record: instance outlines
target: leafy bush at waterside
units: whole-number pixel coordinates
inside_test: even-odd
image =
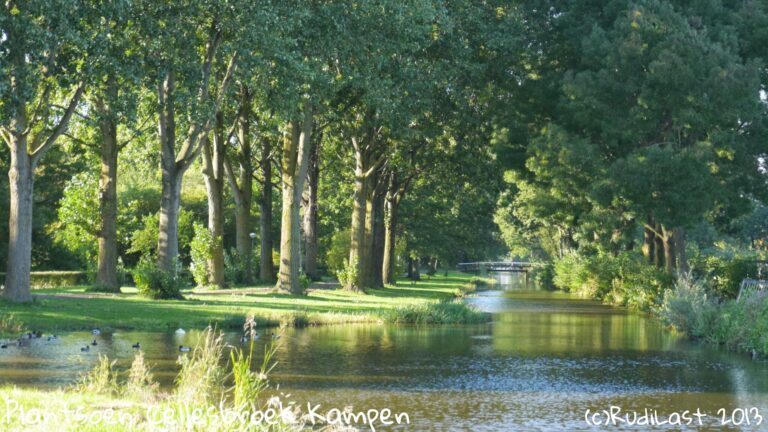
[[[743,256],[731,254],[724,254],[722,255],[710,255],[706,256],[700,255],[691,258],[690,265],[694,275],[698,278],[707,280],[712,290],[718,295],[725,298],[735,298],[738,294],[741,282],[746,278],[757,278],[757,265],[755,256]]]
[[[660,303],[665,289],[672,286],[673,279],[663,271],[645,263],[642,256],[630,253],[623,253],[616,256],[607,255],[583,256],[576,254],[569,254],[555,261],[552,282],[558,288],[584,296],[601,300],[614,304],[647,311]]]
[[[666,291],[659,313],[665,322],[692,338],[719,345],[723,345],[732,350],[745,352],[755,356],[768,356],[768,291],[763,290],[748,296],[742,296],[741,300],[730,299],[722,300],[714,292],[715,290],[703,282],[686,276],[679,279],[674,288]]]

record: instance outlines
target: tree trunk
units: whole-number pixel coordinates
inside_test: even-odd
[[[30,283],[32,243],[33,182],[34,166],[32,166],[32,159],[27,152],[27,139],[23,136],[11,136],[11,165],[8,173],[10,194],[8,256],[4,293],[4,297],[15,302],[26,302],[31,300]]]
[[[208,283],[222,289],[226,286],[224,274],[223,225],[223,202],[224,170],[223,166],[224,148],[224,133],[223,116],[222,112],[216,112],[213,143],[207,137],[203,137],[204,175],[208,199],[208,229],[213,240],[208,260],[209,276]]]
[[[369,183],[366,190],[365,205],[364,234],[362,248],[359,255],[359,259],[362,265],[362,273],[360,278],[362,288],[375,288],[373,275],[374,271],[374,230],[376,206],[375,195],[376,197],[377,181],[376,176],[370,176],[368,181]]]
[[[353,203],[353,208],[351,222],[351,237],[349,261],[349,265],[357,267],[357,280],[349,281],[349,283],[345,288],[353,290],[362,290],[364,287],[362,279],[364,271],[364,263],[362,254],[364,253],[365,235],[366,197],[367,194],[368,182],[363,163],[362,156],[356,152],[355,159],[355,173]]]
[[[271,143],[268,138],[263,138],[262,143],[261,161],[260,163],[264,181],[260,202],[260,269],[259,278],[263,281],[273,281],[275,276],[274,265],[272,258],[273,245],[272,230],[273,209],[272,208],[272,188]]]
[[[382,279],[383,284],[395,284],[395,251],[396,239],[397,211],[398,203],[397,199],[388,192],[385,200],[384,229],[384,246],[382,268]]]
[[[157,257],[158,266],[167,271],[175,271],[175,265],[178,255],[178,221],[180,206],[180,196],[183,173],[185,168],[177,163],[175,147],[176,137],[175,110],[175,81],[172,73],[168,73],[163,82],[158,88],[159,111],[158,122],[161,151],[161,204],[159,222]]]
[[[417,259],[411,259],[410,262],[411,267],[410,276],[413,281],[417,281],[421,279],[420,276],[420,266],[421,268],[420,258],[415,258]]]
[[[662,236],[659,234],[663,231],[661,225],[657,223],[655,226],[654,244],[654,249],[653,255],[655,260],[654,262],[657,268],[663,268],[665,265],[664,242]]]
[[[664,267],[667,272],[672,273],[675,269],[675,252],[674,245],[675,239],[672,231],[666,229],[666,227],[662,226],[662,239],[665,259],[664,263],[665,263]]]
[[[304,290],[299,279],[301,247],[300,230],[300,207],[304,184],[307,173],[309,155],[311,148],[310,142],[313,123],[313,114],[308,102],[304,109],[303,121],[291,121],[291,132],[284,141],[282,161],[282,206],[280,252],[280,263],[276,287],[281,291],[293,294],[303,294]]]
[[[179,252],[178,237],[178,229],[180,206],[180,198],[182,174],[173,169],[164,168],[162,170],[162,180],[161,203],[159,222],[158,247],[157,254],[158,266],[167,271],[176,271],[175,267]]]
[[[678,228],[674,230],[675,245],[675,249],[677,253],[678,257],[678,269],[682,274],[688,273],[689,269],[687,260],[686,247],[685,228]]]
[[[384,207],[385,188],[380,184],[376,189],[373,199],[373,206],[372,217],[373,221],[372,232],[371,263],[370,278],[371,286],[377,288],[383,288],[384,286],[382,271],[385,251],[385,244]]]
[[[118,210],[117,195],[117,175],[119,144],[117,138],[117,123],[109,104],[115,102],[118,96],[118,88],[115,80],[111,77],[105,94],[107,100],[99,100],[94,104],[99,112],[99,128],[101,137],[100,158],[101,165],[99,183],[99,194],[100,228],[98,232],[98,248],[97,281],[99,286],[113,292],[120,292],[117,271],[118,258],[117,245],[117,214]]]
[[[245,263],[244,283],[251,285],[254,281],[253,255],[252,222],[251,211],[252,207],[253,173],[251,128],[252,108],[252,99],[249,89],[243,85],[241,89],[241,104],[238,119],[238,133],[239,149],[236,153],[236,160],[239,167],[239,175],[236,175],[224,152],[225,170],[230,184],[235,206],[235,232],[236,249],[239,256]]]
[[[306,205],[304,214],[303,227],[305,243],[304,252],[304,272],[313,280],[319,280],[317,268],[318,246],[317,228],[318,208],[319,166],[319,155],[321,143],[321,136],[319,135],[313,142],[307,173],[307,182]]]
[[[644,256],[649,264],[655,264],[655,247],[654,243],[655,239],[655,234],[650,228],[646,226],[643,230],[643,239],[642,252]]]

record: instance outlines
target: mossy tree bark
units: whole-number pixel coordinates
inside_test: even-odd
[[[117,182],[118,154],[122,146],[118,142],[117,130],[118,126],[116,115],[111,105],[116,102],[120,96],[118,83],[113,75],[107,78],[107,84],[103,95],[94,99],[94,106],[98,119],[98,126],[101,140],[99,148],[100,163],[101,163],[99,182],[99,201],[100,227],[97,233],[98,243],[97,274],[96,280],[99,286],[109,291],[116,292],[120,291],[117,272],[118,256],[117,245],[117,214],[118,210],[117,193]]]
[[[273,220],[272,195],[273,195],[272,172],[272,143],[267,137],[263,137],[262,142],[260,162],[260,167],[263,177],[263,181],[261,194],[259,202],[260,210],[259,224],[260,232],[260,262],[259,279],[263,281],[273,281],[275,276],[274,265],[272,256],[273,248],[272,224]]]
[[[348,282],[346,289],[353,290],[363,290],[367,281],[366,273],[371,259],[371,244],[366,233],[372,232],[366,229],[366,221],[368,212],[373,209],[370,200],[375,186],[374,175],[379,167],[383,164],[387,157],[385,143],[379,139],[379,129],[371,124],[373,113],[367,113],[363,123],[361,138],[353,136],[351,140],[355,159],[353,208],[351,226],[351,237],[349,263],[356,266],[357,279]]]
[[[208,229],[213,240],[208,260],[209,276],[208,284],[223,289],[226,285],[224,274],[223,225],[224,162],[225,144],[225,136],[223,115],[220,110],[216,115],[212,142],[206,135],[202,139],[202,146],[204,166],[203,171],[206,186],[208,202]]]
[[[253,240],[250,235],[252,231],[252,201],[254,169],[251,130],[251,122],[253,118],[253,99],[248,87],[240,86],[240,107],[237,120],[237,136],[238,148],[232,153],[238,168],[237,174],[231,161],[227,156],[228,152],[225,151],[224,166],[235,204],[236,249],[238,254],[246,263],[244,282],[250,284],[254,282],[255,269],[252,268]]]
[[[11,64],[10,91],[12,97],[8,102],[12,112],[8,126],[0,128],[0,135],[9,147],[11,158],[11,162],[8,173],[10,198],[7,269],[3,294],[6,299],[16,302],[31,301],[30,273],[31,269],[34,172],[44,154],[52,147],[66,130],[78,104],[82,98],[84,91],[83,83],[77,86],[64,111],[54,117],[52,128],[38,128],[38,122],[51,120],[46,116],[38,117],[40,110],[36,109],[29,115],[29,66],[25,56],[23,35],[19,35],[10,27],[5,33],[8,58]],[[38,108],[49,103],[51,86],[47,86],[43,93],[39,95],[40,101]]]
[[[314,137],[310,154],[304,203],[304,217],[303,222],[304,244],[304,257],[303,264],[305,273],[313,280],[320,279],[317,268],[318,248],[318,235],[317,231],[318,219],[318,192],[320,171],[319,158],[322,141],[322,134],[318,134]]]
[[[281,164],[282,170],[282,205],[280,251],[280,262],[276,287],[281,291],[293,294],[303,294],[304,290],[299,278],[301,266],[300,211],[301,200],[308,167],[311,145],[311,136],[313,125],[313,114],[311,105],[307,100],[303,109],[303,119],[291,121],[290,130],[285,134]]]

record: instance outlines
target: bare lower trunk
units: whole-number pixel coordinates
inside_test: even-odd
[[[300,205],[308,164],[312,126],[312,111],[307,105],[302,121],[293,121],[291,127],[291,133],[284,141],[282,163],[282,206],[280,252],[280,262],[276,287],[281,291],[293,294],[303,294],[304,289],[299,279],[300,269],[301,244],[300,233]]]
[[[238,134],[239,148],[235,155],[235,160],[240,171],[235,174],[233,166],[226,157],[226,150],[223,156],[225,172],[228,177],[235,205],[235,242],[238,255],[245,263],[242,283],[252,284],[255,278],[253,264],[253,256],[252,219],[251,212],[252,208],[253,174],[251,124],[251,120],[253,116],[252,105],[252,99],[249,89],[243,85],[240,90],[241,101],[238,119]]]
[[[674,238],[673,231],[668,230],[666,227],[662,226],[662,238],[665,262],[664,268],[667,272],[672,273],[675,269],[675,259]]]
[[[30,283],[32,240],[33,185],[33,168],[31,159],[27,153],[27,146],[26,139],[22,137],[12,137],[11,164],[8,175],[10,193],[8,255],[4,294],[5,298],[15,302],[26,302],[31,300]]]
[[[395,284],[395,254],[396,234],[397,212],[397,204],[388,196],[385,202],[384,235],[384,246],[382,268],[382,280],[383,284]]]
[[[208,227],[212,240],[210,255],[208,259],[209,277],[208,283],[219,288],[224,288],[226,284],[224,272],[223,227],[223,199],[224,175],[223,168],[224,146],[223,114],[219,111],[216,115],[216,123],[214,129],[214,139],[212,143],[207,137],[203,139],[204,174],[208,200]]]
[[[675,245],[675,249],[677,253],[678,257],[678,270],[682,273],[687,273],[689,270],[687,259],[686,249],[685,228],[678,228],[674,230]]]
[[[319,154],[321,142],[317,139],[312,147],[307,174],[307,182],[306,203],[303,224],[304,238],[305,242],[304,253],[304,271],[312,280],[317,280],[319,276],[317,269],[318,246],[317,229],[318,204],[319,168]]]
[[[178,235],[180,204],[181,180],[182,176],[175,172],[163,170],[162,177],[161,206],[159,220],[158,243],[157,258],[159,267],[168,271],[175,271],[175,267],[179,252]]]
[[[653,254],[654,258],[654,262],[657,268],[663,268],[665,265],[664,242],[662,237],[660,234],[662,231],[661,225],[656,223],[655,228],[656,235],[654,237],[654,243],[653,241],[654,250]]]
[[[259,278],[263,281],[273,281],[275,276],[274,265],[272,258],[273,245],[272,228],[273,211],[272,210],[272,172],[270,155],[271,153],[271,143],[266,137],[263,141],[261,157],[261,168],[264,179],[260,204],[260,271]]]
[[[654,243],[655,239],[655,235],[653,231],[648,227],[644,227],[643,232],[643,241],[642,252],[644,256],[649,264],[655,264],[655,247]]]
[[[349,264],[356,266],[358,279],[350,282],[345,288],[353,290],[361,290],[363,287],[361,278],[363,274],[363,259],[362,254],[364,249],[365,239],[365,220],[366,208],[367,180],[364,174],[362,162],[359,157],[356,157],[356,163],[354,187],[353,205],[351,223],[351,240],[350,247]]]
[[[108,113],[102,113],[106,115],[99,122],[101,137],[100,155],[101,167],[99,182],[100,214],[101,226],[98,232],[98,259],[97,282],[99,286],[113,292],[120,292],[117,274],[118,255],[117,250],[117,170],[118,158],[117,125]],[[101,103],[100,106],[104,107],[105,103]]]
[[[385,237],[384,214],[384,195],[383,191],[378,191],[374,197],[373,220],[372,236],[371,275],[371,287],[384,288],[383,276],[382,272],[385,252]]]

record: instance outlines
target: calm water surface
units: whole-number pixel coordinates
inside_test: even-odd
[[[504,289],[482,292],[468,302],[495,315],[492,324],[465,326],[415,327],[368,325],[327,326],[287,331],[276,356],[277,365],[271,377],[284,398],[306,408],[306,402],[322,405],[320,412],[350,406],[357,410],[390,408],[394,412],[408,412],[412,424],[399,430],[465,430],[484,431],[523,430],[695,430],[669,425],[655,427],[618,425],[607,428],[590,427],[585,421],[585,412],[620,407],[625,411],[657,410],[659,420],[666,420],[672,413],[698,409],[709,415],[703,422],[710,425],[697,430],[729,430],[721,425],[717,410],[725,409],[729,420],[734,409],[755,409],[768,418],[768,363],[751,361],[748,357],[715,350],[687,342],[664,331],[658,323],[643,316],[560,293],[528,289],[515,277],[501,276]],[[70,333],[53,342],[37,341],[30,346],[0,351],[0,383],[52,388],[72,383],[80,373],[95,365],[99,352],[120,360],[119,366],[127,367],[135,351],[130,346],[139,340],[158,380],[170,385],[177,369],[178,344],[194,344],[198,332],[190,331],[184,336],[162,333],[119,332],[98,336],[99,345],[86,354],[78,350],[94,338],[88,333]],[[768,430],[768,420],[757,426],[752,415],[752,426],[730,426],[730,430]],[[237,346],[238,334],[229,334],[229,342]],[[263,352],[263,342],[258,342],[256,352]]]

